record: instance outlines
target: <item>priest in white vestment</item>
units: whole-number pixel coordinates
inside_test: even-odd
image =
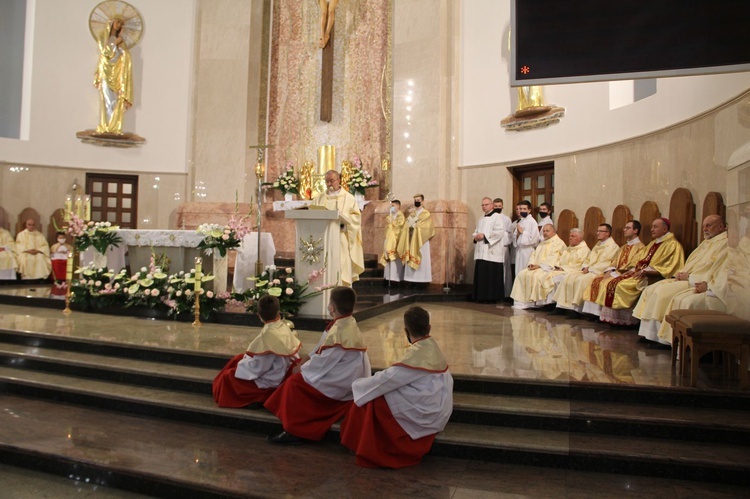
[[[583,263],[580,269],[567,271],[562,281],[556,290],[553,296],[557,308],[571,310],[578,313],[582,312],[584,292],[594,278],[601,275],[610,265],[611,260],[615,257],[619,249],[617,244],[611,236],[612,228],[609,224],[600,224],[597,230],[597,243]]]
[[[587,244],[584,240],[584,235],[582,230],[578,228],[574,228],[570,230],[568,241],[569,244],[564,251],[557,266],[547,273],[545,278],[542,280],[540,289],[542,298],[535,302],[535,306],[543,306],[553,303],[553,297],[557,288],[564,279],[566,274],[572,272],[577,272],[591,253]]]
[[[696,284],[707,281],[712,267],[719,265],[727,256],[727,226],[721,217],[717,215],[710,215],[704,219],[702,227],[705,240],[691,253],[682,269],[672,278],[662,280],[650,285],[644,289],[633,312],[633,316],[640,319],[639,335],[649,340],[671,345],[671,337],[663,340],[659,338],[658,333],[670,303],[676,295],[689,289],[694,288]]]
[[[339,214],[340,238],[340,281],[343,286],[350,286],[359,279],[359,275],[364,271],[364,258],[361,229],[361,213],[358,204],[353,196],[341,187],[341,178],[339,173],[334,170],[329,170],[325,175],[327,190],[314,199],[312,205],[322,207],[331,210],[338,210]]]
[[[0,227],[0,279],[5,280],[16,280],[16,271],[18,267],[15,251],[15,242],[10,233],[4,228]]]
[[[19,272],[22,279],[28,280],[43,279],[48,278],[51,272],[50,248],[48,243],[42,234],[36,230],[36,222],[32,219],[28,219],[25,224],[26,228],[17,235],[16,240],[16,252]]]
[[[557,235],[554,225],[549,224],[542,227],[542,235],[544,239],[534,250],[529,258],[527,267],[517,274],[511,295],[514,301],[513,308],[520,309],[532,308],[536,306],[535,302],[544,298],[542,285],[549,272],[558,266],[563,253],[566,247],[564,242]]]
[[[516,224],[515,230],[513,234],[513,244],[515,251],[515,274],[516,276],[528,266],[529,258],[540,241],[540,233],[536,222],[532,216],[530,216],[532,206],[528,200],[523,200],[517,204],[517,212],[520,217]]]
[[[417,193],[414,197],[414,211],[406,218],[406,224],[399,243],[399,252],[405,265],[404,280],[408,282],[429,284],[432,280],[431,263],[430,240],[435,234],[434,223],[430,213],[424,206],[424,196]]]
[[[352,385],[354,403],[341,426],[341,443],[355,453],[357,465],[368,467],[401,468],[418,464],[430,449],[437,433],[444,429],[452,413],[453,405],[453,382],[446,359],[434,339],[429,335],[431,327],[428,312],[420,307],[412,307],[404,313],[404,327],[409,346],[401,360],[370,377],[356,380]]]
[[[473,299],[478,302],[485,302],[494,303],[503,299],[504,295],[503,269],[505,253],[505,241],[507,236],[506,227],[503,218],[494,210],[492,198],[484,197],[481,204],[484,215],[477,222],[477,227],[473,234],[475,268],[474,277],[474,292]]]

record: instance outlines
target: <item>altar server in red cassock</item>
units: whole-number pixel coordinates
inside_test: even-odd
[[[355,452],[357,464],[366,467],[401,468],[418,464],[430,449],[437,433],[444,429],[452,413],[453,403],[452,397],[453,383],[446,360],[437,344],[430,335],[429,313],[420,307],[411,307],[404,315],[405,332],[411,344],[400,361],[368,378],[359,379],[353,383],[354,403],[341,427],[341,440],[343,445]]]
[[[278,298],[265,294],[258,302],[258,316],[264,323],[262,330],[250,344],[246,352],[231,359],[213,381],[213,395],[216,402],[220,407],[243,407],[253,405],[262,405],[291,372],[292,368],[300,362],[299,352],[301,343],[296,334],[290,327],[290,323],[279,318],[280,306]]]
[[[357,379],[371,376],[371,368],[365,345],[355,319],[351,316],[356,302],[356,294],[352,288],[342,286],[332,289],[328,309],[333,319],[308,358],[279,388],[265,403],[265,407],[281,420],[284,431],[269,440],[275,444],[298,444],[306,440],[320,441],[332,425],[345,416],[352,404],[352,383]]]

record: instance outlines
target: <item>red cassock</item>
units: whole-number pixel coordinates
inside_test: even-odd
[[[320,441],[333,424],[344,417],[353,404],[352,400],[342,401],[333,399],[325,395],[305,381],[301,373],[295,373],[288,378],[268,399],[265,404],[266,408],[277,416],[282,421],[284,430],[292,435],[309,440]]]
[[[58,281],[65,282],[66,280],[67,264],[67,260],[51,260],[52,267],[53,273],[54,278]]]
[[[359,407],[353,404],[341,426],[341,441],[343,445],[356,453],[356,463],[361,466],[372,468],[380,467],[393,468],[402,468],[416,465],[420,463],[424,455],[428,453],[435,438],[435,434],[428,435],[417,439],[412,439],[402,428],[393,416],[385,398],[381,396]]]
[[[239,361],[242,360],[245,354],[241,353],[232,358],[213,380],[212,388],[214,399],[220,407],[225,407],[234,408],[245,407],[253,403],[262,403],[266,401],[277,388],[259,388],[254,380],[246,380],[237,378],[235,374]],[[291,370],[298,362],[293,362],[290,366],[285,377],[287,377],[291,374]]]

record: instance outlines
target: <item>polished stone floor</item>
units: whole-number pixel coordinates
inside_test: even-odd
[[[452,372],[457,375],[566,382],[579,381],[595,383],[645,385],[667,387],[685,385],[684,379],[672,373],[669,350],[656,349],[650,344],[639,343],[636,330],[614,329],[607,325],[538,311],[520,311],[505,305],[486,305],[458,302],[421,304],[431,313],[432,333],[446,354]],[[179,350],[189,350],[231,355],[243,350],[259,330],[253,327],[210,324],[195,329],[190,323],[104,315],[75,312],[67,317],[58,310],[7,305],[0,305],[0,328],[19,329],[41,333]],[[407,345],[403,331],[403,308],[361,322],[360,327],[368,345],[371,362],[375,368],[383,368],[398,360]],[[698,388],[734,389],[738,383],[720,376],[712,376],[705,365],[699,373]],[[313,348],[319,337],[320,331],[298,331],[304,349]]]

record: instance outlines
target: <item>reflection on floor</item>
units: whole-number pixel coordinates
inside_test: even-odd
[[[639,343],[636,330],[614,329],[607,325],[538,311],[518,311],[506,305],[482,305],[460,302],[456,303],[421,303],[430,313],[434,336],[445,352],[454,375],[575,382],[646,385],[666,387],[685,386],[685,381],[672,373],[669,350],[655,349],[649,344]],[[0,327],[154,347],[232,355],[243,350],[259,329],[242,326],[206,324],[197,330],[189,323],[109,316],[75,312],[67,317],[58,310],[0,305]],[[398,359],[407,345],[403,331],[404,307],[361,322],[360,327],[365,337],[373,367],[383,369]],[[699,375],[698,388],[736,389],[737,381],[723,378],[719,369],[703,365]],[[311,348],[318,340],[321,331],[298,331],[305,348]]]

